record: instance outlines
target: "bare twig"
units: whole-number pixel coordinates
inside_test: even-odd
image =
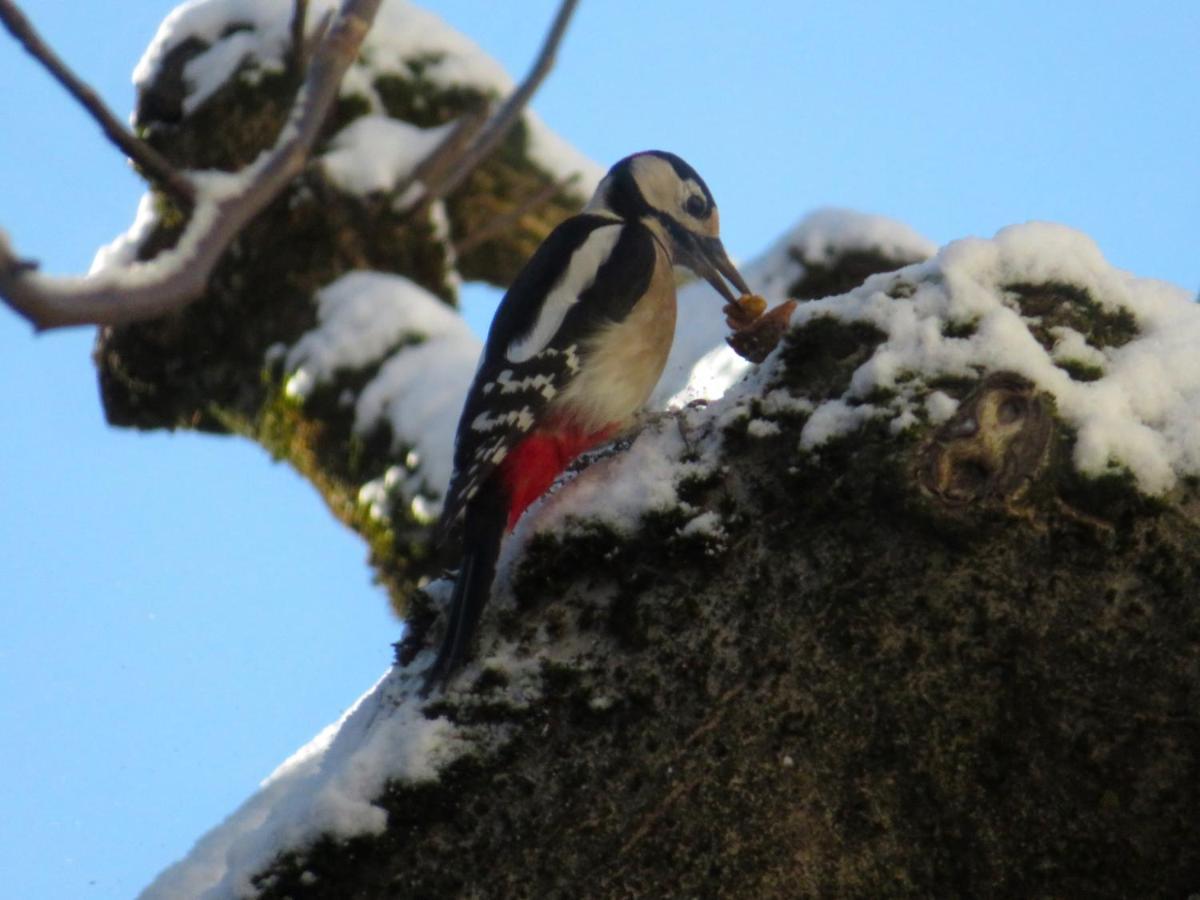
[[[382,0],[345,0],[315,53],[296,101],[275,145],[244,170],[234,175],[209,174],[197,196],[195,209],[177,245],[147,262],[82,278],[47,278],[29,270],[29,264],[18,259],[0,232],[0,295],[39,330],[83,324],[117,325],[150,318],[181,308],[204,293],[211,272],[226,249],[242,228],[272,201],[305,164],[347,68],[353,62]]]
[[[420,206],[446,196],[458,187],[508,133],[554,64],[557,51],[579,0],[563,0],[532,69],[523,81],[490,121],[479,137],[460,155],[448,156],[440,145],[430,156],[444,157],[436,167],[447,170],[446,174],[435,181],[426,180],[426,191]],[[452,166],[445,164],[447,155]]]
[[[430,153],[418,163],[411,173],[399,182],[395,189],[396,196],[403,197],[410,186],[416,183],[427,185],[432,181],[440,180],[449,166],[453,164],[455,159],[464,153],[488,120],[488,111],[485,105],[463,112],[448,133]],[[412,215],[417,215],[434,200],[426,193],[416,198],[408,208]]]
[[[456,243],[455,252],[460,255],[469,252],[489,240],[503,233],[513,226],[520,218],[548,201],[578,180],[578,173],[558,182],[550,183],[511,210],[494,218]]]
[[[289,67],[294,78],[298,81],[302,76],[306,66],[307,50],[305,42],[305,28],[307,16],[308,0],[294,0],[293,14],[290,26],[291,44],[288,60]]]
[[[107,137],[145,172],[146,176],[186,207],[190,207],[194,197],[194,188],[191,182],[171,165],[169,161],[149,145],[132,134],[107,108],[92,88],[77,77],[42,39],[20,9],[9,0],[0,0],[0,19],[8,30],[91,115],[98,123]]]

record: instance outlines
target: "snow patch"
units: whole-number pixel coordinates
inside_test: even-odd
[[[801,448],[808,450],[825,443],[834,438],[856,430],[864,423],[879,413],[872,405],[851,406],[844,400],[838,399],[825,402],[818,406],[811,415],[801,431],[800,442]]]
[[[185,67],[186,87],[185,108],[190,112],[231,76],[245,57],[251,55],[267,68],[280,68],[290,43],[291,0],[188,0],[167,15],[133,72],[133,84],[139,91],[149,85],[172,49],[191,38],[210,46]],[[324,11],[334,8],[334,0],[318,0],[310,5],[307,34],[311,34]],[[230,25],[240,26],[229,34]]]
[[[958,401],[941,391],[937,389],[927,396],[925,400],[926,411],[931,424],[938,425],[950,419],[958,409]]]
[[[768,419],[752,419],[747,426],[747,434],[752,437],[761,438],[773,436],[780,434],[781,430],[780,426],[775,422]]]
[[[1078,432],[1074,461],[1079,471],[1092,476],[1125,469],[1145,493],[1162,494],[1181,478],[1200,475],[1200,329],[1200,310],[1186,291],[1156,280],[1138,278],[1108,265],[1092,240],[1069,228],[1046,222],[1004,228],[993,240],[967,239],[949,244],[933,259],[890,274],[874,276],[850,294],[803,303],[792,319],[796,328],[819,316],[870,323],[887,335],[871,357],[854,374],[847,395],[817,405],[801,437],[808,450],[855,429],[868,419],[886,415],[898,429],[923,405],[934,422],[953,414],[952,398],[928,392],[925,384],[940,377],[976,379],[979,369],[1016,371],[1054,396],[1058,415]],[[1094,347],[1071,329],[1056,329],[1054,346],[1048,352],[1030,331],[1040,320],[1022,315],[1013,285],[1063,284],[1083,289],[1101,311],[1126,314],[1138,332],[1123,346]],[[1100,369],[1096,380],[1077,380],[1055,363],[1067,357]],[[885,405],[855,402],[880,390],[895,394]],[[969,336],[954,336],[956,323],[975,323]]]
[[[726,535],[720,515],[714,511],[710,510],[702,513],[689,520],[679,531],[680,536],[699,536],[714,540],[723,540]]]
[[[108,244],[99,248],[94,257],[88,275],[93,276],[102,272],[117,271],[136,262],[138,250],[158,222],[153,192],[145,192],[139,201],[133,222],[127,230]]]
[[[394,354],[367,385],[358,399],[354,429],[365,434],[382,421],[389,425],[397,443],[416,448],[426,488],[443,494],[452,472],[454,441],[460,412],[475,371],[481,348],[477,338],[463,324],[464,332],[457,337],[429,341]]]
[[[444,338],[471,343],[472,337],[462,318],[447,304],[417,284],[400,275],[360,270],[347,273],[316,293],[318,326],[304,335],[287,353],[285,364],[291,375],[287,388],[289,395],[303,399],[311,387],[330,381],[339,370],[357,369],[378,361],[403,340]],[[304,387],[297,381],[303,374]],[[478,341],[473,346],[478,354]]]
[[[937,251],[937,246],[904,223],[886,217],[830,207],[818,209],[808,214],[788,233],[778,241],[757,261],[764,290],[769,292],[771,300],[784,299],[787,279],[793,281],[803,276],[805,266],[829,266],[848,253],[867,252],[902,261],[917,261],[927,259]]]
[[[251,881],[283,850],[303,848],[325,834],[338,838],[381,833],[387,826],[387,813],[375,803],[389,781],[416,783],[435,779],[439,770],[466,751],[469,743],[446,718],[427,719],[415,700],[416,676],[392,669],[341,717],[276,769],[238,810],[197,842],[186,857],[162,872],[139,896],[144,900],[215,900],[219,898],[252,897],[258,893]]]
[[[1056,338],[1051,355],[1056,362],[1065,363],[1079,363],[1099,369],[1103,368],[1107,359],[1105,353],[1087,343],[1084,336],[1073,329],[1063,326],[1057,326],[1050,329],[1050,333]]]
[[[355,270],[317,292],[318,326],[304,335],[288,352],[284,363],[289,374],[284,391],[301,402],[319,385],[331,381],[339,371],[359,369],[388,357],[357,397],[354,428],[365,434],[381,423],[389,424],[396,444],[410,447],[425,490],[440,492],[449,481],[458,416],[481,350],[481,343],[458,313],[435,296],[403,276]],[[383,509],[373,488],[364,499],[376,511]]]
[[[372,114],[357,118],[333,137],[330,149],[318,159],[332,182],[346,192],[363,195],[371,193],[391,191],[414,170],[416,166],[436,148],[454,126],[453,122],[434,128],[425,129],[382,115]]]

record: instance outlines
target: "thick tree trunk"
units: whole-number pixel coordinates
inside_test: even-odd
[[[868,427],[798,464],[794,451],[804,418],[775,417],[773,436],[726,433],[721,477],[693,486],[691,504],[721,511],[727,529],[719,545],[682,539],[671,521],[645,525],[633,539],[602,534],[536,539],[514,577],[512,602],[490,626],[519,645],[542,627],[595,642],[576,667],[545,666],[542,698],[525,705],[495,678],[426,708],[464,727],[503,725],[508,737],[497,751],[455,761],[434,784],[394,785],[380,801],[390,817],[383,836],[322,844],[272,869],[267,897],[482,897],[1185,896],[1200,884],[1198,731],[1200,544],[1196,501],[1149,503],[1120,480],[1084,481],[1074,471],[1050,403],[1019,376],[999,373],[966,387],[957,415],[915,439]],[[782,383],[800,392],[839,391],[879,337],[817,319],[788,337]]]

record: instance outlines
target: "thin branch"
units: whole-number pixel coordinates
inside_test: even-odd
[[[190,207],[194,199],[194,188],[191,182],[171,165],[169,161],[150,146],[130,132],[107,108],[92,88],[77,77],[43,40],[19,8],[9,0],[0,0],[0,19],[8,30],[91,115],[97,122],[107,137],[145,172],[146,176],[186,207]]]
[[[511,129],[535,92],[553,67],[558,49],[579,0],[563,0],[532,69],[526,77],[489,123],[478,139],[462,155],[452,159],[453,166],[445,176],[434,182],[426,182],[426,192],[421,201],[422,206],[447,195],[457,188],[492,151]],[[433,152],[437,156],[443,150],[440,146]]]
[[[29,263],[17,259],[4,235],[0,232],[0,295],[39,330],[76,325],[117,325],[151,318],[180,309],[204,293],[212,271],[232,241],[249,221],[262,211],[303,168],[339,89],[342,76],[355,58],[382,0],[345,0],[312,58],[306,78],[276,144],[248,167],[235,175],[206,174],[191,217],[177,245],[151,260],[81,278],[47,278],[29,270]]]
[[[307,50],[304,37],[307,16],[308,0],[294,0],[293,14],[290,25],[291,45],[288,62],[292,76],[298,81],[302,76],[306,66]]]
[[[580,177],[577,173],[564,180],[548,184],[513,209],[492,219],[475,231],[467,235],[455,244],[455,252],[460,255],[467,253],[491,239],[509,230],[520,218],[548,201],[571,186]]]
[[[394,190],[396,196],[403,197],[411,185],[418,183],[425,185],[443,178],[448,167],[454,164],[455,159],[464,153],[488,121],[488,110],[485,104],[462,113],[453,126],[435,148],[426,155],[407,176],[400,181]],[[410,214],[416,216],[434,200],[426,193],[415,199],[408,207]]]

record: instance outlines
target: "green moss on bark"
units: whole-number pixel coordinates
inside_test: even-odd
[[[838,254],[828,261],[819,262],[805,259],[802,255],[793,251],[793,258],[804,266],[803,275],[788,286],[787,296],[802,300],[817,299],[844,293],[858,286],[870,275],[894,270],[919,260],[913,257],[896,257],[873,250],[851,250]]]
[[[1030,331],[1047,351],[1054,346],[1055,339],[1051,329],[1058,327],[1067,327],[1088,336],[1089,343],[1096,348],[1119,347],[1133,339],[1140,333],[1135,318],[1125,309],[1110,310],[1102,305],[1083,288],[1073,284],[1058,282],[1040,283],[1014,283],[1006,287],[1022,314],[1029,322]]]

